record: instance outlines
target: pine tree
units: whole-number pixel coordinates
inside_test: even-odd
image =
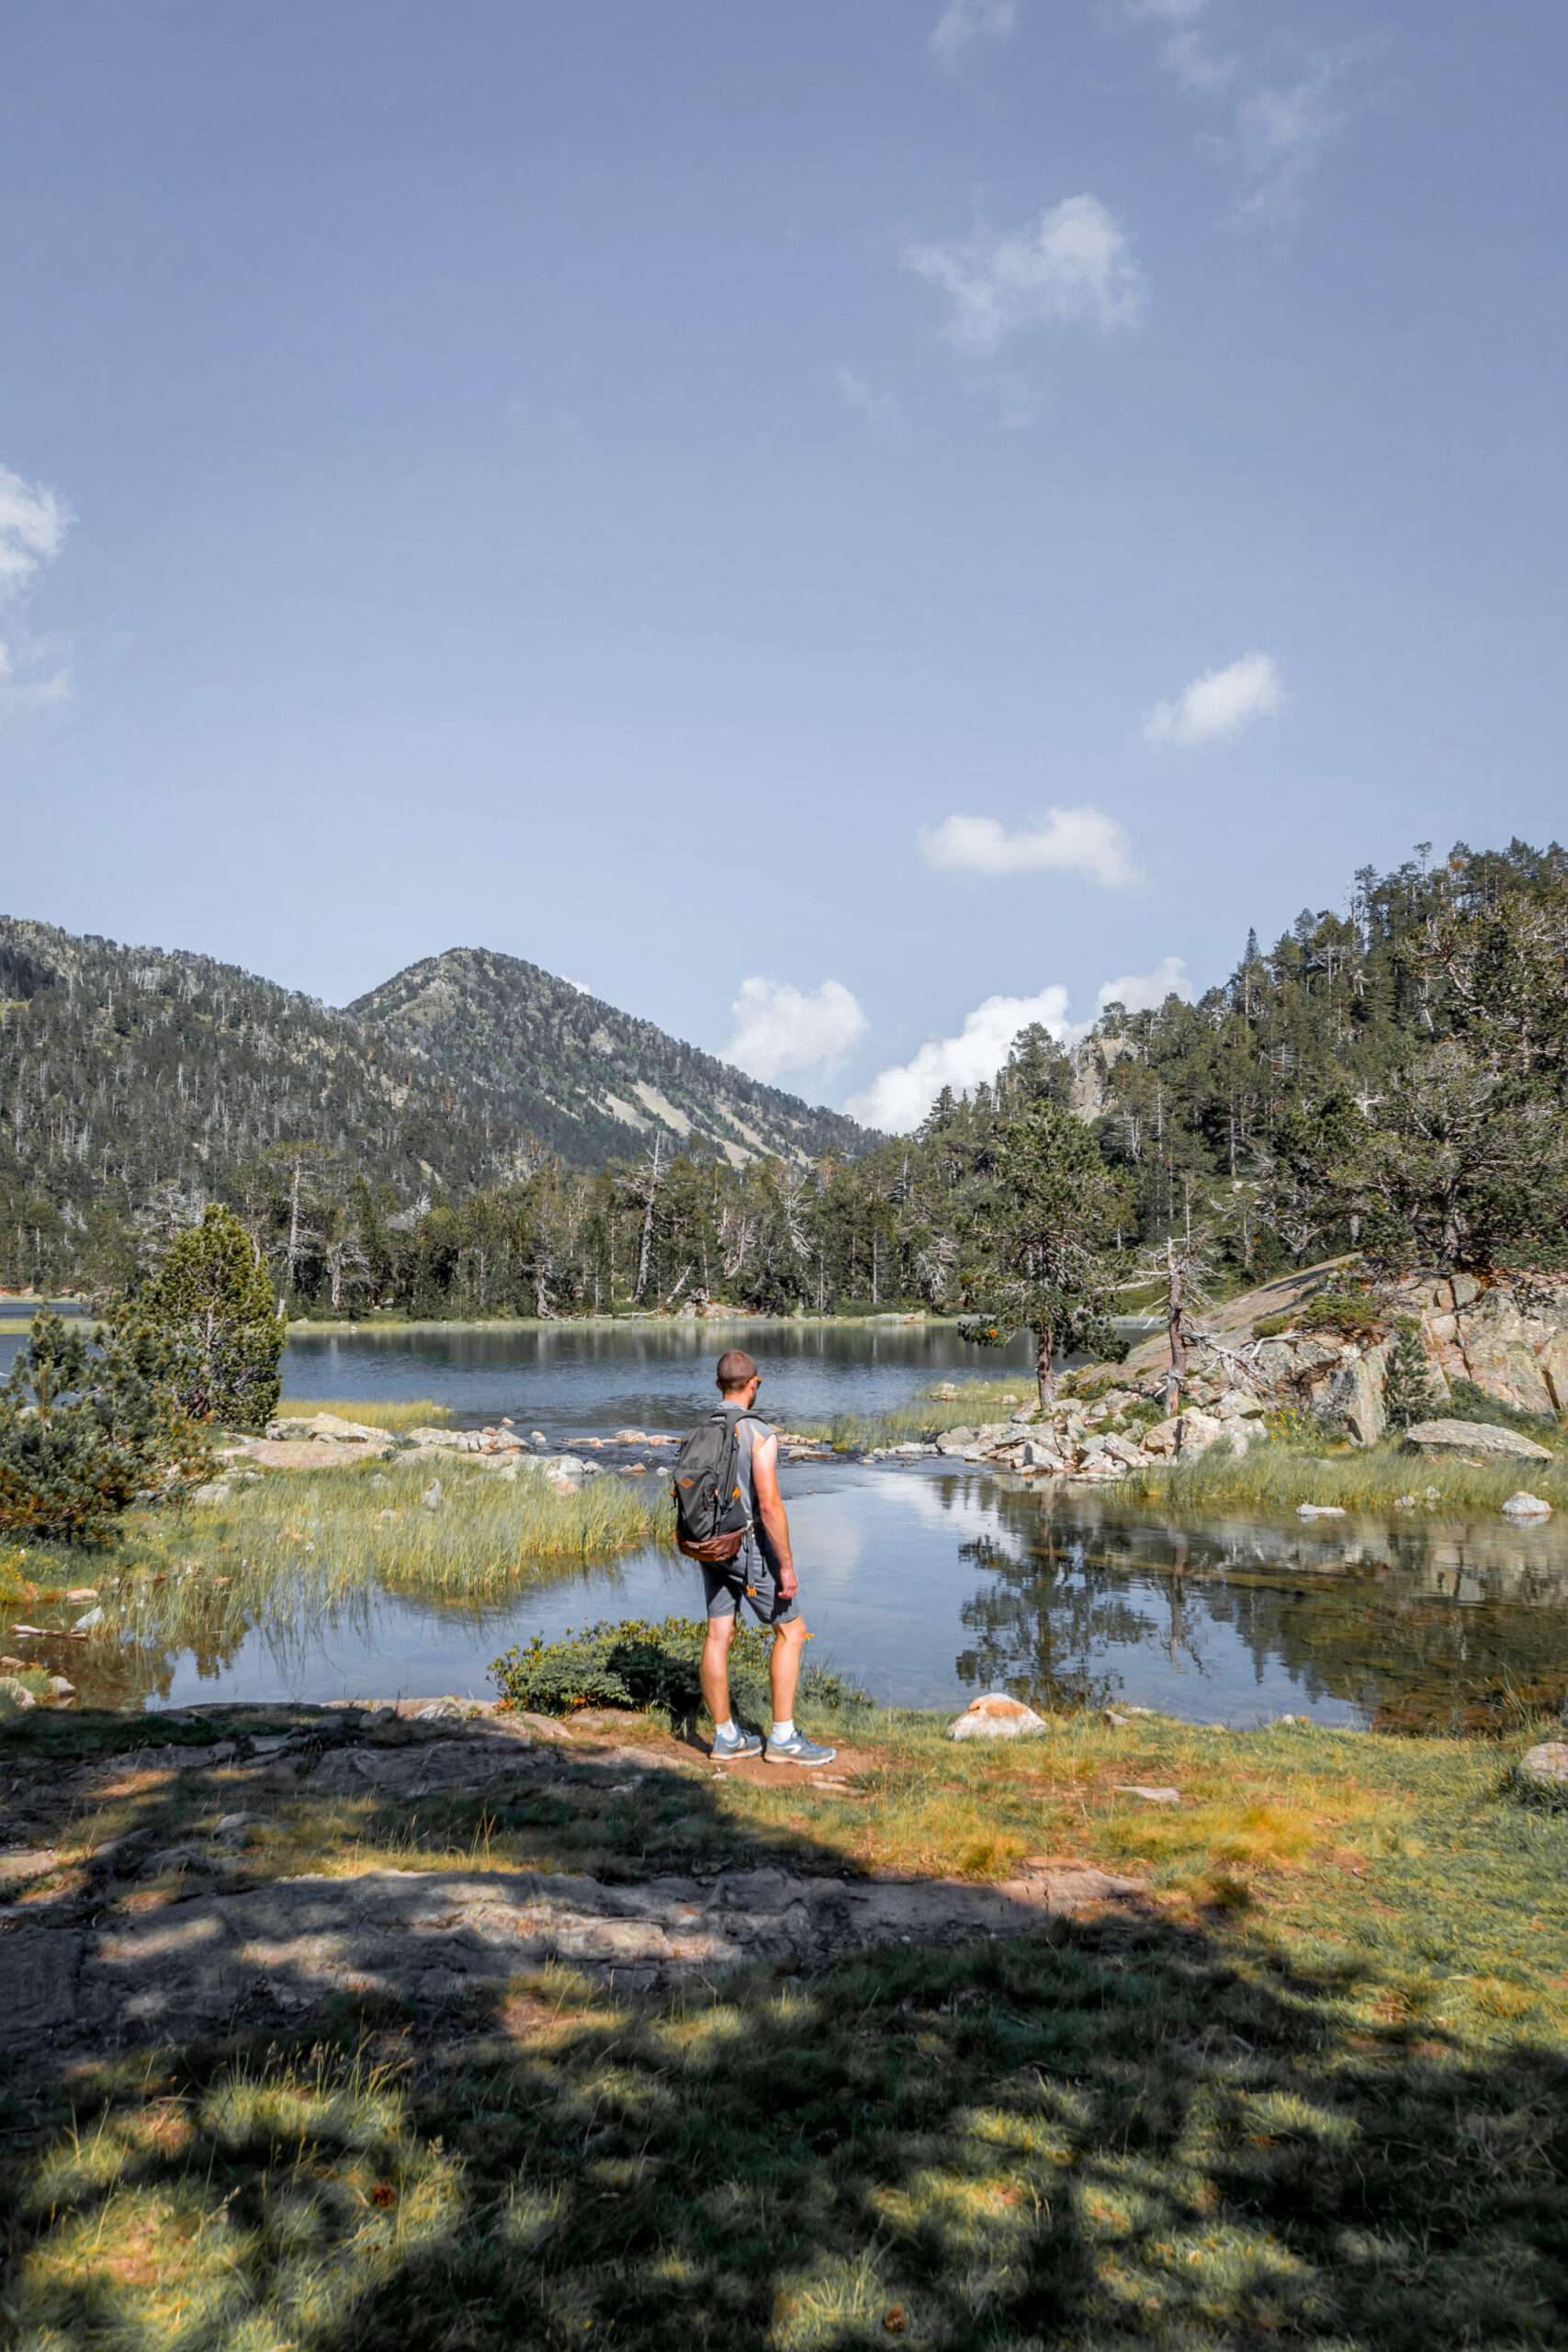
[[[264,1426],[276,1409],[280,1391],[278,1365],[284,1342],[284,1329],[276,1312],[270,1282],[241,1222],[230,1210],[212,1204],[199,1224],[178,1235],[138,1304],[150,1326],[177,1343],[181,1352],[178,1390],[182,1406],[191,1419],[243,1430]]]
[[[1421,1326],[1416,1317],[1400,1317],[1386,1363],[1383,1380],[1383,1401],[1389,1428],[1402,1430],[1428,1417],[1435,1404],[1429,1366],[1421,1337]]]
[[[983,1262],[970,1286],[974,1314],[962,1327],[965,1339],[1002,1346],[1021,1327],[1035,1337],[1037,1385],[1042,1406],[1051,1404],[1055,1392],[1053,1356],[1058,1351],[1086,1350],[1116,1361],[1127,1352],[1110,1320],[1110,1271],[1107,1261],[1120,1226],[1132,1220],[1132,1186],[1127,1177],[1107,1166],[1089,1128],[1069,1112],[1042,1102],[1000,1129],[995,1150],[995,1190],[982,1232]]]
[[[102,1541],[116,1519],[139,1496],[176,1493],[206,1469],[205,1449],[177,1397],[178,1352],[132,1308],[119,1307],[97,1337],[69,1329],[56,1313],[41,1310],[0,1395],[0,1528],[69,1542]]]

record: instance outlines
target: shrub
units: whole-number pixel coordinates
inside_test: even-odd
[[[182,1356],[176,1388],[187,1417],[239,1429],[261,1429],[276,1410],[280,1390],[278,1365],[286,1335],[276,1312],[270,1282],[243,1226],[230,1210],[212,1204],[199,1225],[180,1232],[170,1245],[161,1269],[141,1295],[140,1309],[151,1326],[178,1343]]]
[[[586,1705],[656,1709],[682,1729],[694,1725],[703,1704],[698,1668],[707,1626],[703,1621],[673,1616],[661,1621],[602,1621],[548,1645],[537,1634],[524,1647],[514,1646],[491,1664],[491,1674],[504,1700],[522,1709],[558,1715]],[[737,1627],[728,1656],[732,1705],[749,1718],[759,1718],[769,1706],[768,1665],[773,1642],[761,1629],[743,1621]],[[831,1668],[807,1668],[800,1679],[800,1698],[830,1710],[845,1711],[871,1704],[865,1693]]]
[[[180,1360],[168,1342],[129,1308],[113,1313],[98,1337],[71,1329],[51,1310],[40,1311],[0,1394],[0,1528],[70,1542],[102,1541],[131,1501],[151,1491],[181,1492],[185,1482],[204,1475],[208,1460],[198,1434],[181,1410],[174,1382]]]
[[[1388,1329],[1388,1310],[1376,1296],[1361,1291],[1326,1291],[1309,1300],[1297,1317],[1298,1329],[1307,1331],[1329,1331],[1348,1339],[1380,1336]]]
[[[1422,1340],[1420,1321],[1412,1316],[1400,1317],[1384,1372],[1382,1393],[1388,1427],[1402,1430],[1428,1417],[1436,1403],[1428,1362]]]

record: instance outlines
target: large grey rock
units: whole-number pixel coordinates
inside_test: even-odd
[[[825,1960],[839,1952],[901,1939],[944,1944],[1026,1933],[1046,1918],[1137,1894],[1137,1884],[1092,1869],[1044,1865],[1039,1874],[992,1887],[942,1881],[878,1882],[791,1878],[779,1870],[728,1873],[708,1887],[679,1877],[611,1887],[588,1877],[526,1872],[374,1872],[356,1879],[304,1877],[235,1895],[203,1894],[123,1922],[105,1933],[76,1975],[81,1939],[40,1934],[35,1944],[57,1948],[31,1960],[29,2017],[85,2020],[135,2035],[232,2012],[239,2003],[262,1994],[288,2011],[332,1994],[390,1994],[416,2003],[435,2003],[503,1985],[515,1974],[558,1958],[631,1988],[700,1976],[757,1960]]]
[[[1550,1450],[1508,1429],[1458,1419],[1433,1419],[1412,1425],[1406,1432],[1406,1442],[1430,1456],[1457,1455],[1478,1458],[1483,1461],[1526,1460],[1549,1464],[1554,1458]]]
[[[1370,1446],[1383,1435],[1387,1419],[1382,1391],[1390,1342],[1383,1340],[1362,1354],[1342,1361],[1331,1370],[1314,1399],[1314,1408],[1322,1419],[1343,1420],[1355,1442]]]
[[[1550,1414],[1556,1410],[1555,1401],[1538,1360],[1538,1351],[1547,1348],[1555,1334],[1552,1324],[1540,1316],[1525,1317],[1513,1292],[1499,1284],[1485,1293],[1460,1317],[1460,1340],[1472,1383],[1501,1401],[1529,1412]]]
[[[373,1792],[407,1798],[475,1786],[490,1780],[536,1768],[537,1758],[526,1743],[514,1737],[479,1739],[443,1739],[406,1747],[355,1747],[330,1751],[310,1771],[305,1784],[310,1790],[336,1794],[366,1794]]]
[[[78,1977],[85,1938],[74,1930],[23,1927],[0,1939],[0,2047],[23,2045],[47,2030],[73,2023],[78,2012]]]

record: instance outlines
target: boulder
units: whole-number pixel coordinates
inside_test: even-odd
[[[1525,1490],[1519,1490],[1509,1498],[1501,1508],[1503,1514],[1518,1522],[1541,1521],[1552,1516],[1552,1507],[1550,1502]]]
[[[962,1455],[973,1448],[976,1442],[977,1432],[971,1428],[958,1427],[942,1432],[936,1438],[937,1452],[945,1455]]]
[[[1230,1429],[1214,1415],[1200,1409],[1190,1409],[1156,1425],[1143,1434],[1142,1446],[1145,1454],[1191,1456],[1207,1451],[1220,1437],[1230,1435]]]
[[[1051,1446],[1041,1440],[1032,1440],[1025,1442],[1021,1450],[1021,1466],[1058,1474],[1066,1466],[1061,1454]]]
[[[1499,1283],[1461,1316],[1461,1340],[1472,1383],[1501,1401],[1529,1412],[1549,1414],[1555,1411],[1554,1400],[1537,1358],[1537,1349],[1545,1349],[1556,1335],[1553,1326],[1540,1318],[1524,1317],[1513,1294]]]
[[[1550,1741],[1535,1746],[1520,1758],[1517,1770],[1523,1780],[1546,1787],[1568,1787],[1568,1742]]]
[[[1548,1449],[1510,1430],[1487,1424],[1444,1419],[1413,1424],[1405,1433],[1407,1443],[1429,1455],[1455,1454],[1487,1461],[1517,1460],[1549,1463],[1554,1458]]]
[[[1385,1340],[1368,1350],[1365,1354],[1340,1361],[1315,1396],[1314,1408],[1321,1418],[1344,1420],[1351,1438],[1359,1444],[1371,1445],[1380,1439],[1387,1426],[1382,1387],[1390,1344]]]
[[[952,1726],[951,1736],[956,1739],[987,1738],[1014,1738],[1043,1732],[1047,1724],[1027,1705],[1002,1693],[992,1692],[978,1697]]]

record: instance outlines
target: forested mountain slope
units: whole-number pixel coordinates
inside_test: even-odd
[[[45,924],[0,917],[0,1174],[10,1220],[77,1223],[96,1210],[135,1214],[164,1186],[207,1193],[246,1159],[304,1140],[412,1198],[434,1184],[458,1190],[505,1175],[520,1141],[513,1127],[357,1019],[209,957],[77,936]]]
[[[383,1032],[400,1050],[449,1078],[470,1101],[528,1130],[577,1165],[603,1165],[609,1157],[635,1155],[660,1134],[672,1146],[693,1136],[708,1137],[734,1165],[769,1154],[799,1163],[829,1151],[853,1154],[872,1140],[853,1120],[775,1090],[523,960],[484,950],[455,949],[413,965],[354,1002],[349,1011]]]
[[[871,1141],[852,1122],[780,1093],[517,960],[463,950],[413,967],[344,1012],[206,956],[76,935],[41,922],[0,917],[0,1285],[119,1281],[137,1255],[136,1231],[211,1197],[292,1202],[297,1228],[301,1154],[313,1216],[361,1181],[377,1191],[387,1215],[503,1183],[536,1165],[544,1149],[587,1168],[641,1154],[657,1131],[675,1148],[685,1135],[709,1135],[730,1160],[852,1151]]]

